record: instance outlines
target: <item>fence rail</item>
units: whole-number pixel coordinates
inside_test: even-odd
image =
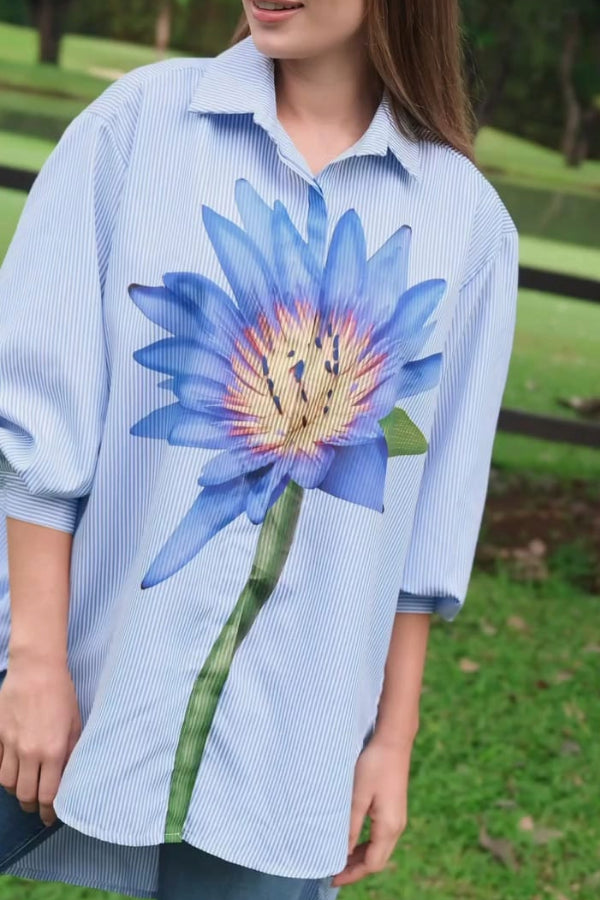
[[[564,442],[575,445],[600,448],[600,425],[559,417],[533,414],[523,410],[501,409],[497,428],[502,431],[555,442]],[[600,281],[536,269],[531,267],[521,266],[519,274],[519,287],[600,304]],[[0,166],[0,186],[27,192],[31,187],[38,173],[29,170]]]

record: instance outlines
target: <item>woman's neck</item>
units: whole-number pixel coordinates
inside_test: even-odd
[[[299,60],[277,60],[275,69],[278,118],[314,171],[318,171],[331,159],[355,143],[366,131],[374,115],[381,97],[381,87],[361,44],[323,57]]]

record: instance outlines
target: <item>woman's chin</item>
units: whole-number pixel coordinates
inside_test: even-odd
[[[274,29],[257,24],[252,27],[251,32],[253,41],[258,50],[265,55],[275,59],[305,59],[312,55],[308,46],[302,41],[282,28]]]

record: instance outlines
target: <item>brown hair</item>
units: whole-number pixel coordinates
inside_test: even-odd
[[[398,127],[403,133],[451,146],[473,161],[475,125],[473,112],[467,93],[464,74],[463,38],[458,0],[366,0],[366,24],[369,53],[373,66],[389,96]],[[244,14],[232,39],[233,45],[251,34],[246,18]]]

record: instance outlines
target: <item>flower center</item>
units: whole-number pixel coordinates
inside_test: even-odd
[[[228,388],[224,406],[243,415],[233,426],[232,434],[246,436],[250,447],[259,451],[272,450],[284,455],[302,452],[311,455],[316,452],[317,445],[342,441],[358,417],[368,412],[368,399],[381,380],[385,356],[369,350],[371,330],[359,334],[355,316],[351,312],[324,322],[311,305],[297,301],[293,312],[279,303],[275,308],[275,322],[268,322],[265,317],[256,327],[248,327],[236,346],[237,353],[232,361],[235,380]]]

